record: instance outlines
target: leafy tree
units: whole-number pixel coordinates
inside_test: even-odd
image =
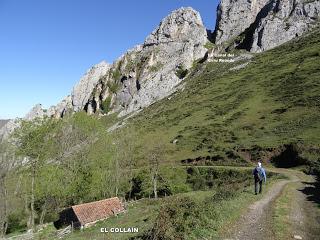
[[[134,141],[135,137],[135,129],[128,127],[127,127],[116,132],[116,137],[113,141],[114,150],[113,167],[113,171],[115,186],[115,195],[118,196],[121,183],[129,182],[128,188],[132,190],[132,185],[134,161],[134,153],[135,145]],[[131,196],[129,193],[129,199]]]
[[[1,141],[0,144],[0,236],[3,236],[2,237],[6,234],[8,227],[9,208],[8,203],[8,192],[6,180],[7,180],[8,174],[11,168],[15,165],[16,159],[14,153],[13,146],[9,142]]]
[[[36,119],[33,121],[28,121],[22,120],[20,127],[15,131],[14,136],[18,147],[17,150],[17,154],[27,159],[26,166],[29,170],[31,179],[30,190],[30,227],[35,231],[35,218],[36,214],[35,209],[35,183],[37,174],[42,165],[43,165],[50,155],[49,155],[52,145],[52,141],[50,135],[55,126],[55,121],[51,119]]]
[[[151,181],[153,186],[153,190],[154,198],[158,198],[158,181],[160,176],[159,175],[160,165],[164,160],[165,150],[166,148],[164,143],[162,139],[157,136],[154,136],[152,141],[148,144],[151,144],[148,146],[146,156],[148,160],[148,163],[150,171]]]

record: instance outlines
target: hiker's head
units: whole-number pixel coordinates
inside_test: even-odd
[[[262,165],[261,162],[258,162],[258,166],[260,169]]]

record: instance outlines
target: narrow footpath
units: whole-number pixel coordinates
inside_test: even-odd
[[[320,214],[318,189],[315,187],[316,183],[315,179],[298,171],[283,169],[271,170],[284,174],[289,177],[289,180],[282,180],[276,183],[265,193],[263,198],[248,207],[247,211],[246,211],[228,232],[223,239],[228,240],[278,240],[295,239],[320,240]],[[289,213],[286,217],[290,220],[281,226],[285,229],[288,233],[280,238],[275,229],[275,210],[276,200],[284,194],[288,194],[288,191],[291,198],[288,204]]]

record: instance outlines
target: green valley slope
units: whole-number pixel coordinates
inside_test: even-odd
[[[292,41],[273,50],[256,55],[247,67],[236,71],[229,70],[240,63],[209,63],[204,66],[198,64],[188,78],[183,90],[169,98],[152,105],[130,121],[135,128],[139,129],[138,142],[143,146],[148,145],[149,140],[155,136],[161,136],[168,142],[173,142],[176,138],[177,142],[169,147],[168,161],[179,161],[185,159],[204,157],[214,162],[236,161],[238,165],[244,162],[241,150],[249,150],[252,157],[257,150],[265,149],[272,151],[286,144],[296,144],[299,152],[306,158],[315,158],[319,152],[320,135],[320,35],[318,28],[313,33],[297,40]]]

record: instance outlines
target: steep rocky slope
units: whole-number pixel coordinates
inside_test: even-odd
[[[244,0],[236,1],[222,0],[218,8],[218,18],[216,28],[215,42],[218,44],[224,43],[234,45],[238,48],[254,52],[261,52],[278,46],[302,34],[315,25],[318,21],[320,10],[320,1],[316,0],[270,0],[272,1],[260,0],[248,1]]]
[[[234,164],[241,159],[255,159],[257,155],[265,151],[266,157],[259,156],[260,160],[271,160],[273,154],[277,155],[282,152],[290,153],[290,159],[298,160],[297,154],[303,153],[302,159],[314,160],[319,158],[320,128],[320,113],[319,109],[320,89],[319,80],[320,52],[320,32],[318,28],[313,32],[269,51],[254,56],[246,67],[238,70],[232,70],[242,62],[213,62],[198,65],[185,81],[186,83],[184,90],[177,93],[152,105],[131,119],[127,120],[127,126],[136,126],[140,134],[136,141],[143,146],[147,146],[154,136],[162,136],[166,142],[171,143],[170,155],[167,160],[176,161],[180,159],[185,163],[204,163],[213,164],[230,162]],[[290,147],[290,144],[298,144],[298,149]],[[286,159],[286,153],[281,157]]]
[[[0,120],[0,130],[5,124],[6,126],[6,123],[10,120]]]
[[[68,110],[75,112],[85,110],[89,113],[100,112],[106,113],[110,111],[120,111],[120,115],[125,115],[149,105],[154,102],[172,93],[185,76],[195,61],[200,60],[205,57],[207,50],[205,47],[208,41],[207,36],[207,31],[202,22],[200,14],[191,8],[180,8],[172,13],[161,21],[160,25],[148,36],[143,44],[139,45],[128,51],[112,64],[102,62],[94,66],[83,76],[75,87],[70,95],[57,105],[45,110],[38,104],[27,114],[26,119],[31,120],[32,118],[45,116],[56,117],[63,117]]]
[[[215,59],[226,52],[235,49],[243,49],[253,52],[261,52],[273,48],[301,35],[309,29],[314,27],[319,21],[320,2],[309,0],[255,0],[251,1],[243,0],[232,1],[228,0],[222,0],[218,7],[216,28],[213,38],[215,44],[209,43],[207,31],[202,22],[200,14],[192,8],[181,8],[174,11],[162,20],[158,27],[147,37],[143,44],[138,45],[124,54],[112,64],[102,62],[89,69],[69,95],[56,105],[46,110],[41,105],[37,105],[26,115],[25,119],[31,120],[37,117],[47,116],[57,118],[63,117],[67,114],[84,110],[89,114],[97,113],[102,114],[118,113],[119,117],[135,113],[168,96],[184,86],[183,82],[196,64],[205,62],[220,61]],[[18,125],[13,119],[0,131],[0,135],[7,135]],[[227,62],[237,61],[248,56],[244,55],[229,60],[223,59],[221,60]],[[245,67],[247,63],[236,66],[234,70]]]
[[[128,114],[147,106],[160,99],[172,93],[183,79],[188,69],[192,67],[194,61],[201,59],[205,56],[206,51],[205,44],[208,42],[206,29],[203,25],[200,14],[191,8],[181,8],[171,13],[168,17],[164,18],[157,29],[156,29],[148,36],[143,44],[137,46],[123,55],[112,65],[107,73],[98,83],[85,107],[89,113],[96,112],[101,110],[106,113],[110,110],[113,112],[120,111],[120,116]]]

